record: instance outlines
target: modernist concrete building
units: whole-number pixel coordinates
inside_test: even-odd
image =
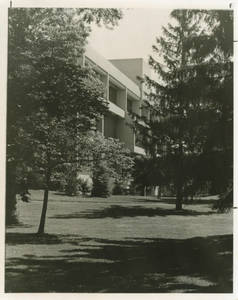
[[[97,129],[106,137],[111,137],[119,139],[122,142],[131,150],[138,154],[144,155],[145,151],[141,146],[133,130],[129,125],[132,121],[129,112],[133,112],[139,115],[147,113],[141,109],[144,90],[143,86],[137,78],[138,76],[142,78],[144,74],[149,74],[149,69],[148,67],[141,58],[131,59],[125,59],[107,60],[90,47],[88,45],[83,60],[83,65],[92,65],[100,80],[104,83],[105,89],[105,96],[109,103],[109,110],[107,114],[102,117]]]

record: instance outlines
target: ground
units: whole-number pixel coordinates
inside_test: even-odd
[[[211,209],[212,199],[203,199],[192,204],[186,204],[183,211],[177,212],[174,209],[175,204],[168,200],[159,201],[155,198],[149,198],[134,196],[114,196],[106,199],[96,198],[68,197],[51,191],[48,207],[46,226],[46,235],[40,237],[35,235],[39,222],[42,204],[43,191],[31,191],[32,199],[30,203],[24,203],[18,200],[18,215],[20,222],[18,226],[7,227],[6,240],[6,292],[107,292],[134,293],[138,292],[155,293],[171,292],[196,293],[232,293],[232,213],[218,214]]]

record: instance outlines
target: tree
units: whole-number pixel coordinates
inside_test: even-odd
[[[207,52],[207,56],[210,57],[209,63],[214,67],[210,68],[213,75],[213,86],[210,92],[210,96],[212,100],[218,116],[210,122],[206,146],[204,152],[205,159],[204,166],[206,162],[212,172],[207,173],[211,176],[210,180],[214,191],[220,194],[220,198],[217,207],[221,211],[233,206],[233,11],[213,11],[203,12],[205,15],[205,20],[209,27],[211,32],[205,39],[211,46],[209,51],[204,47]],[[210,162],[213,162],[212,167]]]
[[[41,224],[39,228],[39,233],[43,233],[48,199],[48,194],[51,183],[51,177],[57,166],[69,162],[77,162],[77,157],[83,156],[83,149],[81,154],[80,152],[80,139],[86,134],[88,130],[93,128],[93,124],[89,118],[90,116],[95,119],[100,116],[100,110],[102,111],[106,109],[104,102],[100,99],[103,93],[103,89],[94,90],[95,87],[93,78],[89,78],[91,87],[91,90],[88,90],[88,85],[84,85],[78,78],[78,83],[73,94],[70,93],[70,89],[63,86],[63,81],[61,84],[63,88],[62,90],[67,93],[67,102],[76,111],[80,111],[80,115],[74,113],[68,109],[69,115],[65,115],[65,111],[57,112],[57,106],[54,105],[55,108],[51,113],[49,108],[39,110],[36,114],[32,114],[25,122],[26,124],[28,121],[31,126],[25,133],[27,134],[27,143],[32,151],[33,155],[31,165],[34,170],[38,170],[42,172],[45,178],[44,201],[41,220]],[[66,85],[68,83],[67,78],[63,78]],[[59,99],[66,96],[58,94]]]
[[[232,60],[233,56],[233,11],[220,11],[212,10],[210,11],[204,11],[196,12],[197,15],[204,20],[207,30],[203,32],[199,39],[191,37],[189,43],[194,49],[193,54],[193,59],[203,58],[203,63],[199,67],[203,72],[210,79],[206,94],[204,96],[209,102],[210,110],[212,113],[211,117],[206,120],[207,125],[205,134],[206,140],[204,145],[202,154],[195,165],[201,167],[194,169],[199,171],[195,175],[195,182],[203,182],[207,181],[211,186],[211,193],[221,194],[221,199],[218,204],[218,208],[226,207],[226,198],[228,206],[231,206],[232,200],[233,168],[233,64]]]
[[[230,55],[225,56],[229,63],[225,65],[219,50],[221,41],[228,39],[221,27],[221,22],[218,22],[219,17],[217,12],[186,10],[175,10],[170,14],[174,20],[173,24],[169,23],[167,27],[163,29],[163,36],[157,39],[157,44],[152,48],[159,57],[150,57],[149,63],[158,75],[158,82],[146,77],[145,82],[150,90],[147,96],[146,105],[150,112],[150,120],[143,119],[147,126],[136,126],[142,133],[144,146],[152,159],[160,161],[160,165],[166,176],[174,184],[176,191],[176,209],[182,209],[182,202],[186,185],[191,184],[191,181],[206,180],[204,176],[206,172],[198,163],[204,155],[209,144],[214,148],[216,147],[211,134],[216,125],[220,124],[220,129],[227,130],[231,133],[227,127],[230,116],[230,111],[221,124],[219,98],[225,100],[224,93],[231,92],[231,85],[224,84],[230,69]],[[218,16],[216,20],[211,21],[214,14]],[[229,13],[223,12],[226,20]],[[225,107],[230,104],[225,103]],[[203,176],[198,177],[198,173]],[[222,32],[224,36],[220,37]]]
[[[33,168],[44,170],[45,180],[45,189],[44,202],[39,233],[44,232],[44,222],[47,205],[50,180],[52,169],[58,164],[68,159],[72,160],[79,143],[80,135],[84,135],[86,131],[94,127],[97,118],[106,111],[107,106],[103,98],[103,90],[102,85],[88,69],[80,67],[78,61],[83,54],[87,36],[90,32],[90,23],[94,21],[98,24],[114,25],[121,17],[121,11],[113,9],[48,9],[16,9],[9,10],[9,45],[8,68],[8,100],[7,123],[7,211],[14,212],[16,190],[14,188],[16,179],[15,172],[17,166],[26,163]]]
[[[134,164],[134,159],[130,150],[126,148],[124,144],[113,138],[106,138],[100,133],[95,130],[88,133],[81,137],[78,146],[77,161],[72,163],[64,163],[57,168],[57,172],[62,172],[63,178],[65,178],[66,186],[65,188],[73,192],[78,191],[78,187],[80,187],[87,192],[89,192],[89,187],[85,186],[86,182],[81,173],[86,172],[93,180],[92,196],[106,197],[110,195],[109,182],[112,178],[115,182],[127,183],[130,178],[132,168]],[[89,179],[88,185],[90,185],[90,179]]]
[[[129,179],[131,175],[131,171],[134,164],[134,160],[129,149],[126,148],[124,144],[115,139],[111,138],[107,138],[103,137],[100,133],[93,133],[89,139],[87,148],[90,154],[91,160],[91,166],[93,177],[93,186],[92,195],[95,196],[106,197],[110,194],[109,187],[109,180],[110,178],[117,182],[125,182]]]
[[[147,132],[147,150],[152,150],[151,156],[157,158],[157,160],[165,160],[167,169],[167,177],[169,176],[176,189],[176,209],[182,209],[183,190],[186,180],[186,176],[184,166],[185,159],[189,156],[195,155],[199,152],[200,136],[197,131],[201,129],[191,124],[192,116],[200,112],[198,97],[192,96],[191,89],[188,83],[191,74],[187,72],[190,65],[195,62],[191,61],[190,49],[185,48],[188,37],[195,34],[199,30],[197,21],[193,19],[189,10],[174,10],[171,14],[177,24],[173,25],[169,23],[167,28],[163,27],[163,37],[157,38],[157,45],[153,47],[154,51],[162,56],[163,62],[159,63],[155,58],[151,57],[149,63],[157,73],[160,81],[156,82],[147,77],[147,85],[152,90],[148,97],[147,105],[151,112],[151,119],[149,123],[150,132]],[[151,140],[150,135],[156,144],[151,147]],[[143,128],[144,133],[147,128]]]

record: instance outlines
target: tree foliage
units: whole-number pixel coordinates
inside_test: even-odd
[[[93,186],[92,195],[96,196],[105,197],[109,196],[111,192],[109,188],[109,181],[110,179],[116,182],[125,182],[129,180],[131,175],[131,170],[134,164],[134,160],[129,149],[126,148],[124,144],[115,139],[111,138],[107,138],[103,137],[100,133],[92,133],[91,135],[87,136],[85,142],[82,144],[86,145],[88,156],[87,164],[91,166],[93,181]]]
[[[92,195],[95,196],[106,197],[110,195],[109,182],[111,180],[123,183],[127,182],[130,178],[131,174],[131,170],[134,164],[134,159],[129,149],[126,148],[125,145],[118,140],[111,138],[106,138],[100,133],[96,131],[91,131],[81,137],[77,154],[77,161],[73,163],[65,163],[55,170],[63,173],[62,176],[64,178],[70,189],[74,193],[67,193],[70,194],[74,194],[78,191],[78,187],[81,181],[77,179],[77,175],[86,171],[93,179],[93,186]]]
[[[104,92],[102,84],[89,69],[81,66],[80,61],[84,52],[87,38],[90,32],[90,24],[94,22],[114,26],[121,17],[121,10],[99,9],[61,9],[57,8],[31,9],[14,8],[9,11],[9,44],[8,67],[8,98],[7,121],[7,179],[7,210],[11,211],[15,202],[15,192],[9,195],[10,189],[14,189],[16,178],[15,171],[16,167],[26,164],[35,170],[41,171],[45,178],[45,198],[43,210],[46,214],[49,187],[52,171],[57,165],[77,159],[77,154],[80,149],[80,141],[88,130],[94,129],[96,121],[107,109],[107,104],[104,98]],[[44,222],[42,222],[39,231],[44,232]]]
[[[147,126],[138,126],[143,136],[143,144],[156,166],[160,166],[167,179],[173,183],[176,189],[176,208],[181,210],[182,206],[183,195],[187,185],[193,183],[194,188],[207,181],[213,182],[217,181],[223,190],[231,178],[232,126],[232,13],[228,11],[207,11],[185,10],[175,10],[170,14],[174,21],[163,28],[163,36],[157,39],[153,49],[155,54],[150,58],[149,63],[158,76],[158,80],[154,80],[148,77],[145,78],[145,83],[150,91],[147,96],[146,105],[150,112],[150,120],[143,119]],[[223,161],[218,165],[217,160]],[[219,179],[218,170],[221,175]],[[213,159],[213,168],[211,164]]]

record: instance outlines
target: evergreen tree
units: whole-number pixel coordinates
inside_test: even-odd
[[[201,164],[201,158],[205,156],[206,150],[210,144],[214,150],[219,139],[224,140],[225,134],[222,138],[218,131],[216,142],[212,142],[213,130],[218,124],[222,130],[229,131],[229,137],[232,133],[228,120],[231,116],[231,108],[228,109],[229,113],[221,123],[219,99],[223,98],[224,107],[230,106],[230,101],[226,102],[225,93],[231,93],[231,85],[226,83],[227,73],[230,69],[230,54],[224,55],[229,62],[224,64],[220,49],[223,40],[227,40],[227,33],[221,29],[221,22],[217,21],[222,15],[225,20],[230,12],[223,12],[218,16],[217,12],[186,10],[175,10],[170,14],[174,21],[163,28],[163,36],[157,39],[157,44],[153,48],[158,57],[150,57],[149,63],[158,75],[158,81],[146,77],[145,82],[150,91],[147,96],[146,105],[150,112],[150,120],[143,119],[147,126],[137,126],[142,133],[144,146],[153,161],[158,161],[167,178],[174,184],[176,191],[176,209],[181,209],[184,193],[188,185],[194,184],[194,188],[200,183],[208,180],[206,176],[206,166]],[[215,177],[214,172],[211,172],[209,180]],[[214,14],[218,17],[216,20],[211,21]],[[229,147],[232,145],[229,140]]]
[[[191,12],[187,10],[175,10],[171,14],[176,24],[169,23],[167,28],[163,27],[163,37],[157,38],[157,43],[153,48],[156,53],[162,57],[162,62],[157,61],[155,57],[150,57],[150,64],[158,75],[158,82],[154,81],[147,77],[146,83],[151,90],[147,104],[151,112],[151,119],[149,122],[150,132],[147,140],[149,144],[145,146],[150,153],[152,149],[151,157],[162,157],[166,161],[167,169],[170,171],[165,175],[172,174],[171,178],[176,190],[176,209],[182,209],[183,191],[186,181],[185,160],[189,157],[199,153],[200,137],[196,131],[201,129],[191,124],[192,116],[200,112],[200,102],[197,96],[188,84],[190,77],[188,70],[193,63],[191,59],[190,50],[187,46],[188,39],[191,35],[198,34],[199,29],[197,20],[193,19]],[[151,140],[150,135],[157,146],[150,147]]]
[[[204,170],[204,175],[199,173],[199,178],[204,178],[205,173],[207,177],[205,178],[211,182],[212,192],[220,194],[220,200],[218,203],[217,208],[221,210],[231,207],[233,202],[233,11],[202,11],[204,19],[209,29],[209,34],[203,35],[204,43],[197,48],[197,41],[193,41],[196,51],[194,55],[201,55],[206,56],[206,63],[204,67],[212,78],[212,83],[210,89],[209,95],[214,112],[214,117],[208,121],[207,139],[203,155],[198,163],[202,165]]]

